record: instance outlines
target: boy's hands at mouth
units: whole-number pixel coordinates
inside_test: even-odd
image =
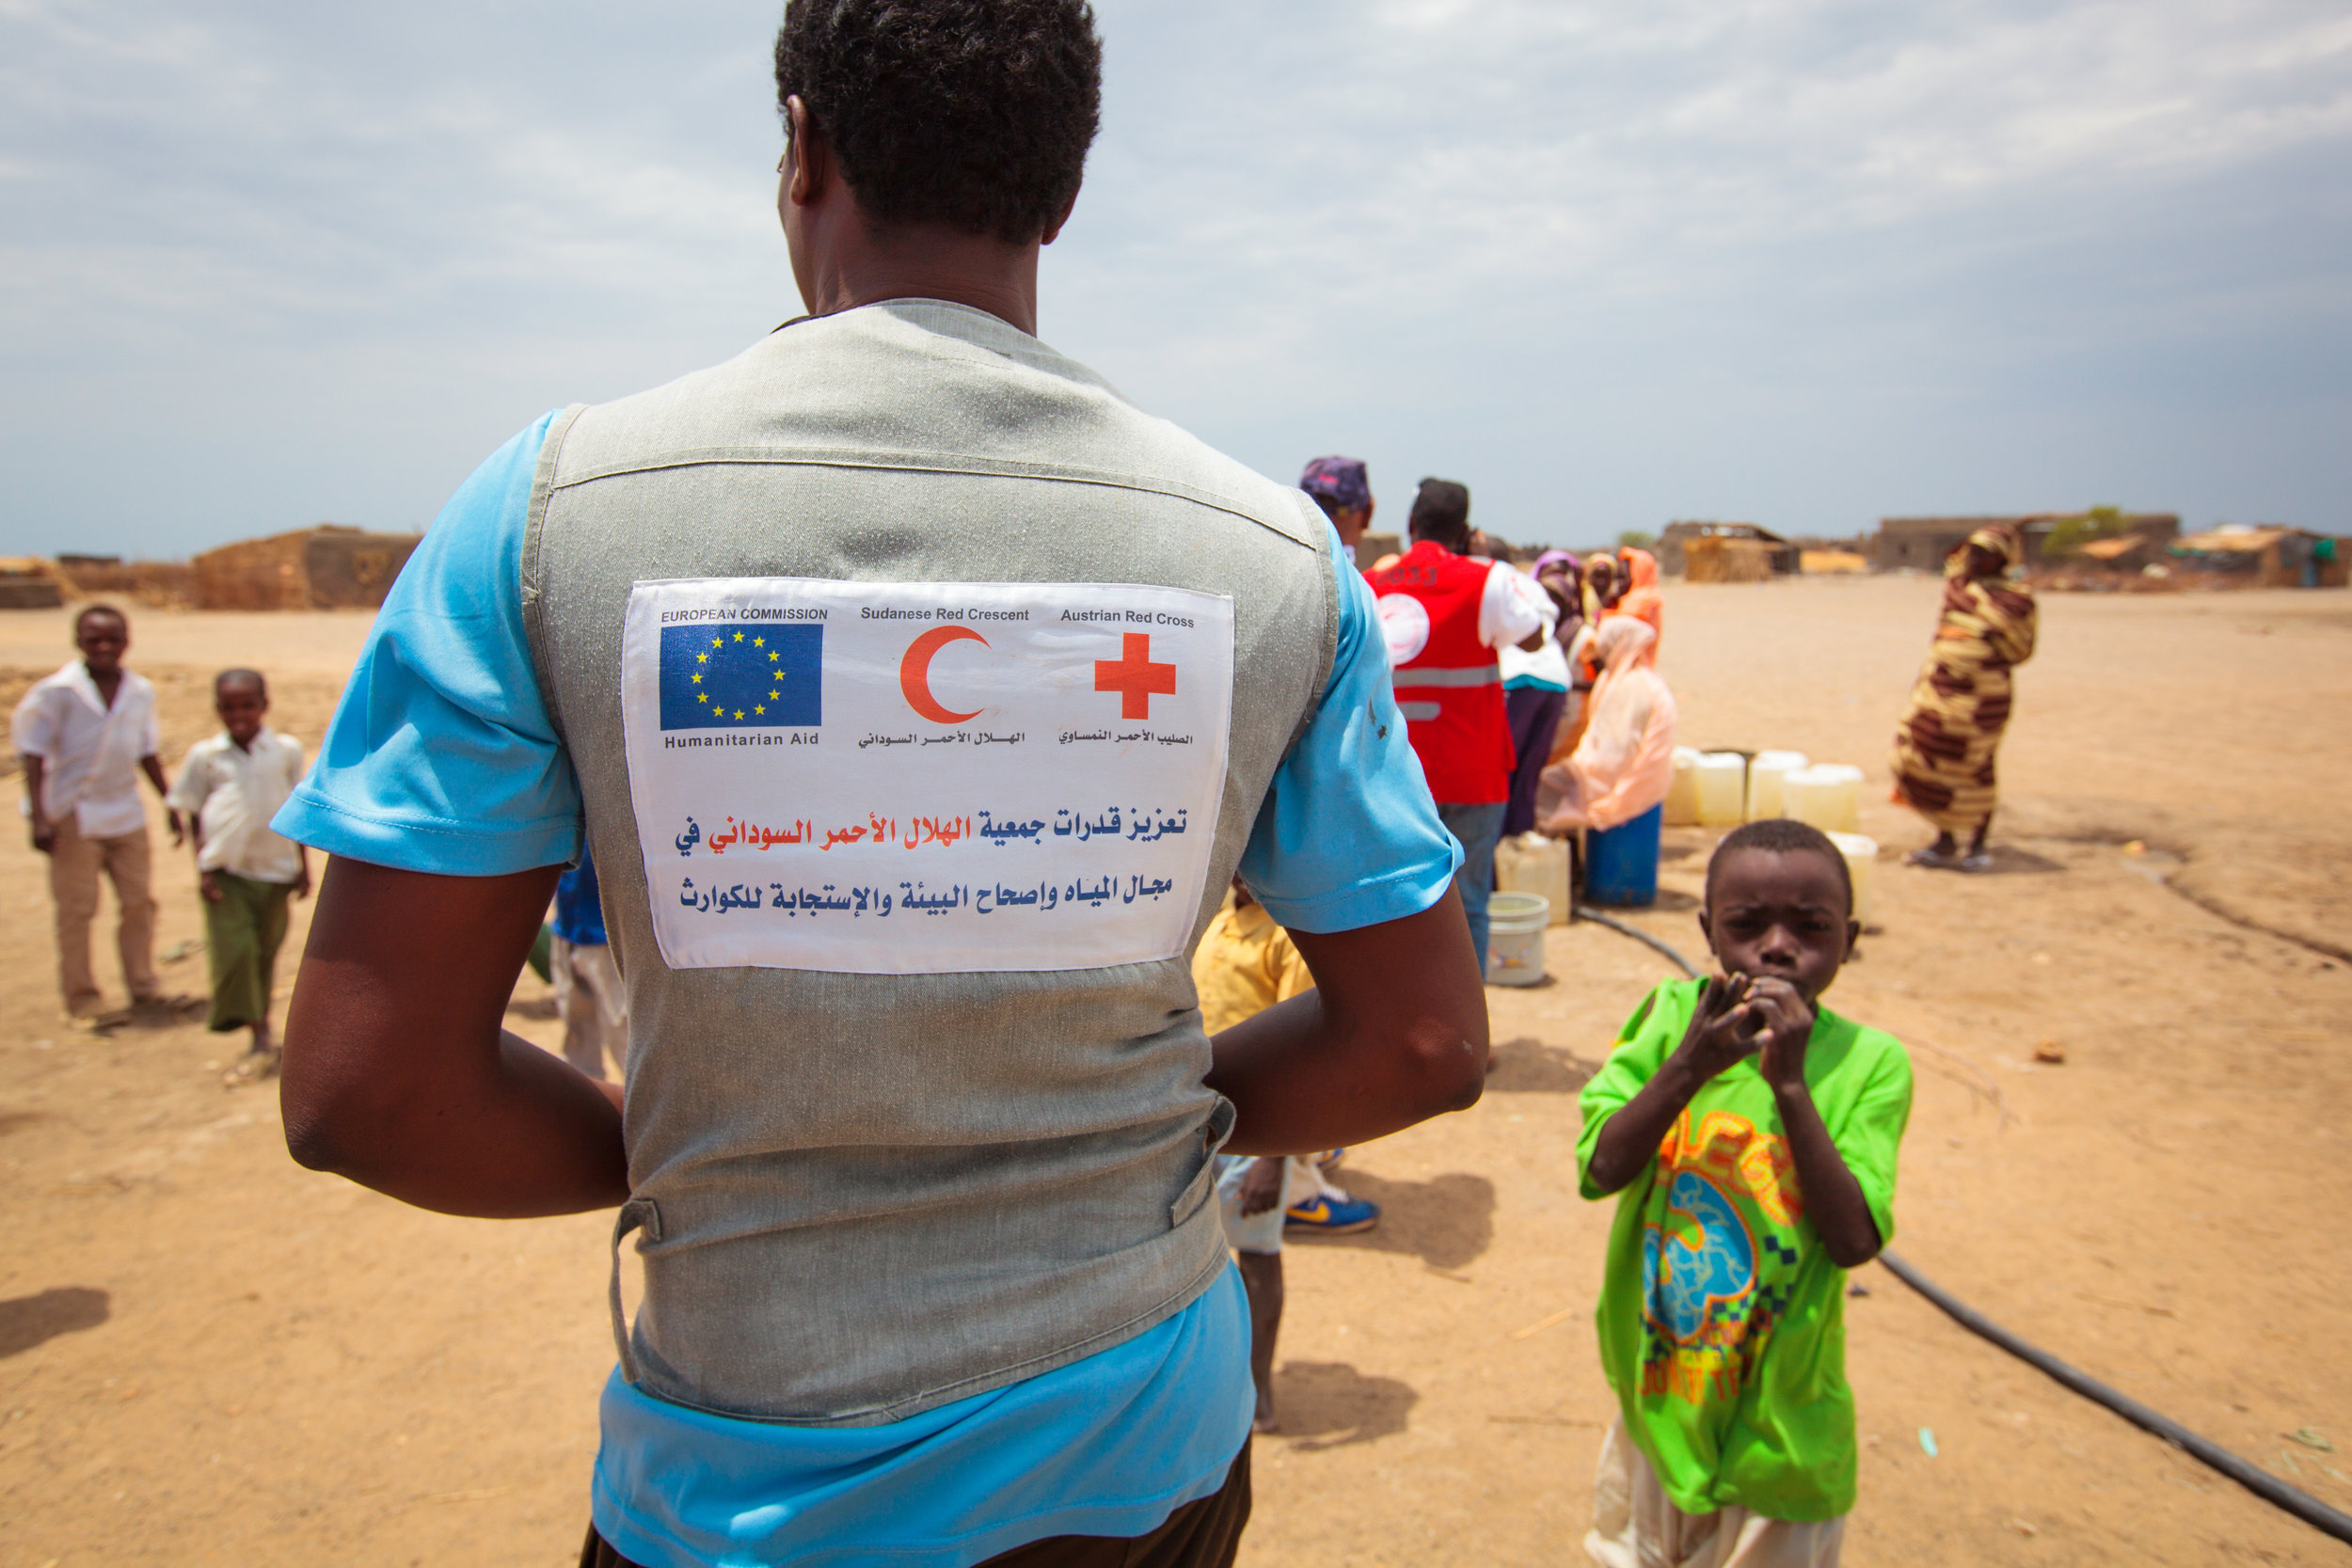
[[[1677,1052],[1699,1081],[1711,1080],[1730,1066],[1759,1050],[1759,1044],[1745,999],[1750,983],[1740,976],[1718,976],[1708,978]]]
[[[1734,974],[1708,978],[1679,1049],[1692,1070],[1703,1080],[1713,1078],[1737,1061],[1760,1053],[1759,1070],[1775,1086],[1803,1085],[1806,1044],[1814,1022],[1814,1011],[1794,986],[1781,977]]]
[[[1776,1088],[1804,1087],[1806,1048],[1815,1021],[1814,1011],[1789,981],[1776,976],[1758,976],[1746,980],[1746,999],[1739,1010],[1751,1036],[1760,1047],[1759,1070],[1767,1082]]]

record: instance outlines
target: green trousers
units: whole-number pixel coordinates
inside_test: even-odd
[[[212,990],[209,1027],[218,1033],[266,1022],[272,993],[276,960],[287,930],[291,886],[251,879],[222,872],[215,874],[224,896],[217,902],[203,899]]]

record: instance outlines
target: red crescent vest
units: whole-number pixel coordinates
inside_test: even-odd
[[[1497,653],[1479,640],[1480,608],[1492,561],[1456,555],[1436,543],[1423,540],[1388,569],[1372,572],[1367,579],[1380,602],[1392,655],[1404,655],[1391,673],[1396,697],[1435,801],[1450,804],[1486,804],[1507,800],[1514,755]],[[1389,602],[1397,594],[1415,602],[1421,612]],[[1413,648],[1425,616],[1425,640]]]

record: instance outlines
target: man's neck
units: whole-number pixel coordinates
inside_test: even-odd
[[[939,225],[897,225],[872,231],[860,223],[828,253],[809,283],[810,313],[828,315],[867,305],[901,299],[940,299],[986,312],[1034,337],[1037,327],[1037,245],[1015,246]]]
[[[119,664],[102,673],[85,661],[85,671],[110,709],[122,682],[123,671]]]

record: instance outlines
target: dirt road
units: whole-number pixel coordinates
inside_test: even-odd
[[[1663,663],[1694,745],[1793,748],[1870,771],[1879,924],[1830,1001],[1913,1043],[1920,1085],[1898,1198],[1899,1251],[1995,1318],[2342,1508],[2352,1508],[2352,1182],[2344,1157],[2352,967],[2328,950],[2352,942],[2352,828],[2341,809],[2352,760],[2352,595],[2050,597],[2003,762],[2002,875],[1963,879],[1893,864],[1925,832],[1883,798],[1885,743],[1927,640],[1935,584],[1869,579],[1669,589]],[[0,1262],[0,1564],[564,1564],[578,1550],[597,1388],[609,1369],[603,1216],[511,1225],[426,1216],[289,1163],[270,1095],[216,1085],[230,1044],[187,1025],[90,1040],[57,1028],[40,863],[15,835],[0,842],[0,1156],[13,1243]],[[1491,994],[1499,1064],[1480,1106],[1356,1152],[1344,1179],[1389,1211],[1372,1234],[1294,1249],[1279,1381],[1286,1432],[1260,1444],[1249,1566],[1571,1563],[1587,1516],[1590,1467],[1609,1409],[1589,1327],[1609,1211],[1574,1195],[1575,1091],[1664,962],[1624,937],[1584,925],[1552,933],[1547,987]],[[2344,1550],[1963,1333],[1874,1265],[1847,1306],[1865,1452],[1849,1560],[1858,1564],[2341,1562]],[[278,672],[282,726],[312,742],[366,623],[359,617],[142,617],[132,657],[164,687],[171,754],[203,731],[203,677],[228,661]],[[1670,832],[1661,904],[1638,921],[1699,958],[1692,913],[1709,834]],[[61,617],[0,618],[0,667],[42,673],[65,657]],[[184,860],[163,878],[167,951],[201,931]],[[545,1041],[544,988],[526,976],[512,1020]],[[201,990],[200,954],[166,970],[179,990]],[[2042,1040],[2062,1046],[2064,1066],[2030,1062]]]

